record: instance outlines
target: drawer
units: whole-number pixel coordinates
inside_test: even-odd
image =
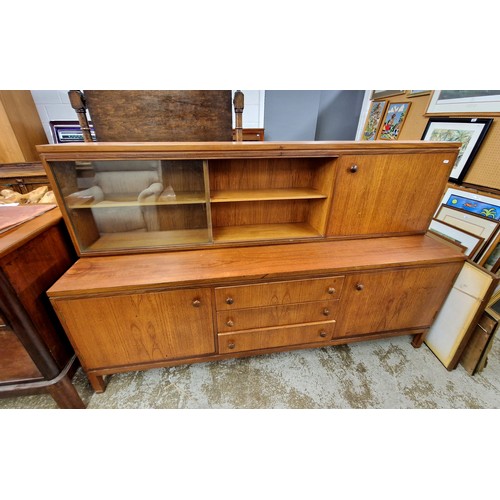
[[[326,322],[322,322],[288,326],[276,328],[270,328],[250,330],[231,333],[222,333],[218,334],[219,353],[228,353],[257,350],[262,349],[295,345],[327,342],[332,338],[335,326],[335,320]]]
[[[329,300],[286,305],[280,306],[269,306],[256,309],[252,308],[236,310],[229,310],[217,312],[217,328],[218,332],[231,332],[243,330],[270,327],[284,325],[308,323],[336,319],[336,314],[339,300]]]
[[[257,307],[274,306],[297,303],[327,300],[340,297],[344,280],[344,276],[333,277],[260,284],[215,288],[216,307],[219,311],[224,310]]]

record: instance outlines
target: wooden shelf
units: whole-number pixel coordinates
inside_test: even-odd
[[[317,190],[308,188],[289,188],[287,189],[275,189],[253,190],[231,190],[215,191],[211,193],[211,203],[235,202],[256,201],[283,200],[289,200],[320,199],[324,199],[328,197]]]
[[[308,238],[321,237],[321,235],[307,223],[284,223],[280,224],[264,224],[237,226],[219,227],[213,227],[214,242],[220,243],[227,242],[240,242],[247,241],[291,239],[302,238]]]
[[[83,202],[75,203],[67,203],[69,208],[74,209],[103,208],[112,208],[132,206],[155,206],[176,205],[199,204],[205,204],[206,200],[204,193],[194,192],[180,192],[176,194],[176,198],[172,200],[159,200],[148,202],[141,202],[137,201],[137,197],[133,198],[125,195],[119,197],[115,196],[114,199],[110,199],[96,203],[93,203],[92,199]]]
[[[188,230],[181,230],[159,231],[144,232],[140,231],[132,232],[109,233],[101,235],[101,237],[86,249],[92,251],[110,251],[108,250],[118,251],[121,249],[140,248],[142,247],[146,248],[160,246],[201,244],[210,242],[209,232],[208,229],[192,229]]]

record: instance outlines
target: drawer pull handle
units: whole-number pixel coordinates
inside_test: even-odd
[[[234,326],[234,321],[232,319],[228,319],[230,320],[227,320],[226,324],[229,328],[230,327]]]
[[[229,305],[233,304],[234,300],[233,298],[229,297],[227,298],[226,298],[225,302],[227,302],[225,303]]]
[[[230,349],[234,349],[235,347],[235,343],[233,342],[229,342],[228,344],[228,348]]]
[[[330,314],[330,310],[328,308],[324,308],[323,311],[323,315],[325,316],[329,316]]]
[[[328,290],[328,294],[334,294],[336,292],[335,288],[331,287],[329,287]]]
[[[198,299],[194,299],[192,302],[192,306],[195,307],[200,307],[201,305],[201,301]]]
[[[356,165],[352,165],[349,169],[350,172],[352,173],[356,173],[358,170],[358,166]]]
[[[319,333],[320,337],[325,338],[327,336],[327,332],[323,330],[322,329]]]
[[[364,289],[364,285],[361,283],[357,283],[355,286],[356,290],[361,291]]]

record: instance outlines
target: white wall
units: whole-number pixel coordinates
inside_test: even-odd
[[[45,132],[50,143],[54,142],[51,134],[49,121],[78,121],[77,116],[70,104],[67,90],[31,90],[32,95],[43,125]],[[264,109],[265,91],[261,90],[242,90],[245,98],[243,117],[243,128],[264,128]],[[233,112],[233,127],[234,125],[234,110]]]

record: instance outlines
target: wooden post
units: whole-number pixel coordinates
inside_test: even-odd
[[[90,127],[87,119],[85,98],[82,92],[77,90],[69,90],[68,94],[71,105],[76,112],[79,120],[80,127],[83,133],[84,142],[93,142],[90,130]]]
[[[242,117],[244,106],[244,94],[240,90],[236,90],[234,97],[233,102],[235,114],[235,139],[238,143],[243,141],[243,134]]]

